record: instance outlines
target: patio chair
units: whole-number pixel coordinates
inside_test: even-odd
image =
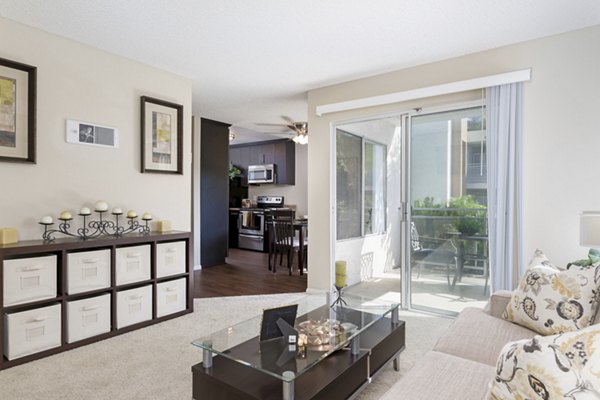
[[[454,288],[456,281],[456,275],[451,282],[450,273],[451,265],[456,272],[457,266],[458,251],[452,240],[448,239],[426,237],[419,234],[413,221],[411,223],[411,260],[413,269],[417,267],[417,279],[420,278],[423,266],[430,267],[441,266],[445,268],[446,272],[447,281],[450,288]]]

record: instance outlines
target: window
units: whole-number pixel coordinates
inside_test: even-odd
[[[337,240],[360,237],[369,234],[376,234],[385,232],[386,220],[385,198],[386,194],[386,146],[338,129],[336,135],[336,143],[337,153],[336,157],[337,195]]]
[[[386,149],[384,145],[364,140],[364,206],[363,210],[364,220],[364,234],[376,234],[385,232],[385,215],[386,177]]]

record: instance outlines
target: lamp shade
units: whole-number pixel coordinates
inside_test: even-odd
[[[593,247],[600,248],[600,211],[584,211],[580,217],[580,245],[587,247]]]

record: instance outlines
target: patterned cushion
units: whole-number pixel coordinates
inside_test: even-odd
[[[559,270],[552,266],[544,255],[538,249],[519,285],[513,292],[509,303],[504,313],[503,318],[533,330],[544,335],[549,335],[562,332],[573,331],[586,327],[593,323],[600,296],[600,264],[594,264],[587,266],[572,265],[566,270]]]
[[[530,268],[533,266],[540,266],[540,265],[553,268],[558,269],[564,270],[566,268],[558,266],[551,263],[546,255],[540,249],[536,249],[532,258],[530,261],[528,268]]]
[[[496,376],[490,381],[486,398],[491,400],[538,399],[595,399],[600,397],[600,326],[595,325],[579,331],[549,336],[535,336],[535,338],[506,343],[497,361]]]

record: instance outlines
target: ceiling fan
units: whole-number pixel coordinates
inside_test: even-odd
[[[308,143],[308,122],[300,122],[294,121],[288,117],[283,117],[289,124],[274,124],[258,123],[255,125],[264,126],[282,126],[287,128],[287,130],[291,130],[293,132],[281,132],[284,134],[295,135],[289,139],[298,144],[304,145]],[[273,133],[267,132],[266,134],[275,134]]]

